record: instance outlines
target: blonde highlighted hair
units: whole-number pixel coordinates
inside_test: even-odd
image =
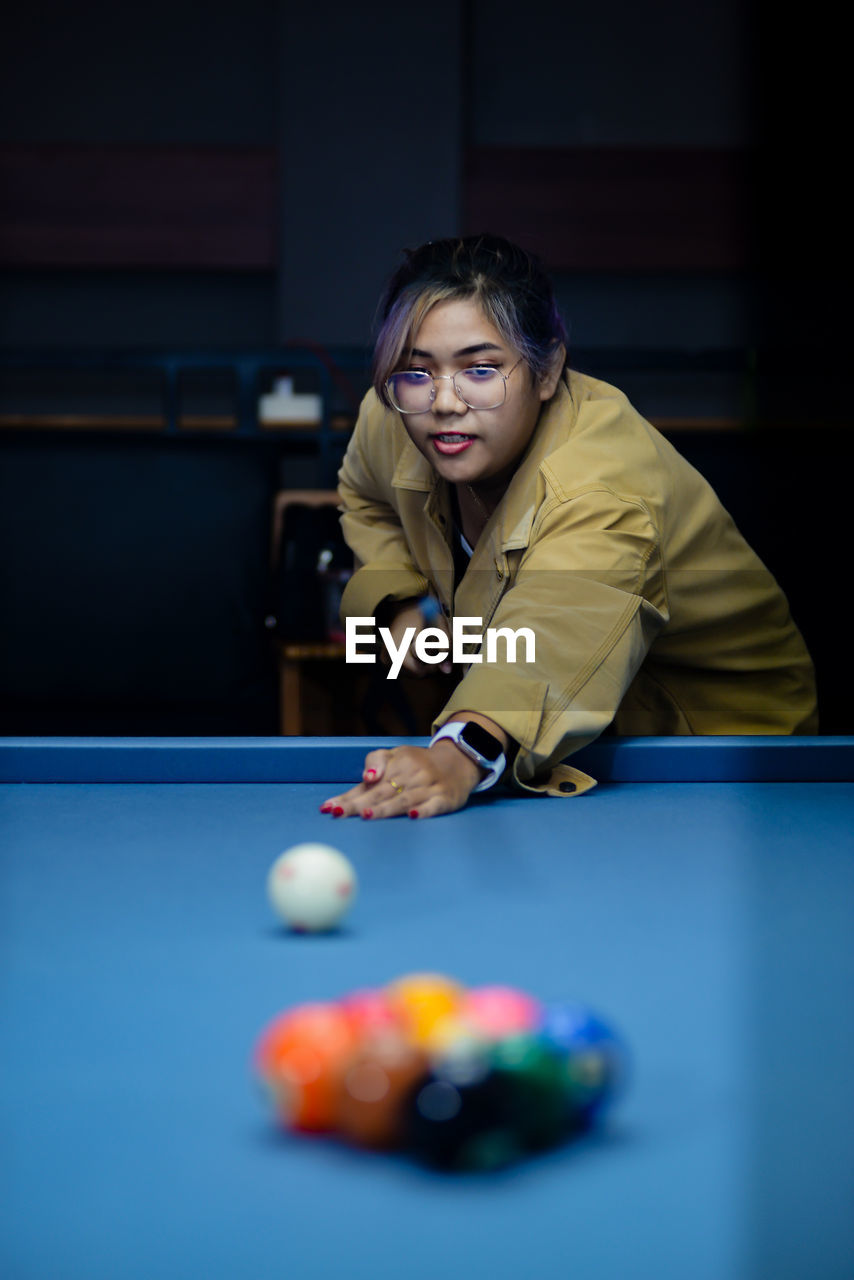
[[[391,279],[379,305],[379,329],[373,358],[372,381],[379,398],[391,408],[385,383],[390,375],[408,361],[414,338],[428,311],[439,302],[454,299],[475,299],[481,306],[485,316],[506,342],[520,352],[536,382],[542,379],[551,368],[556,348],[566,344],[566,329],[555,302],[551,281],[537,260],[523,249],[500,237],[487,234],[429,242],[417,249],[405,251],[405,261]]]

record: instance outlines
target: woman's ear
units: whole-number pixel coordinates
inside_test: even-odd
[[[551,399],[555,392],[563,371],[566,359],[566,349],[563,343],[558,343],[555,348],[550,361],[548,369],[539,384],[539,397],[543,402]]]

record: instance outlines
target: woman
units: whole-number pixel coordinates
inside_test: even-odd
[[[462,618],[483,622],[480,631],[534,632],[534,661],[502,642],[467,659],[429,745],[369,753],[360,783],[322,806],[336,815],[429,817],[457,809],[501,777],[526,791],[578,795],[595,781],[561,761],[609,727],[618,734],[771,734],[815,732],[816,704],[812,665],[781,590],[743,539],[707,483],[614,387],[568,369],[564,330],[547,276],[528,254],[501,238],[485,235],[430,243],[408,254],[383,299],[372,380],[339,476],[343,532],[357,562],[341,611],[350,619],[377,618],[395,652],[438,618],[446,629]],[[420,659],[408,648],[406,666],[426,672],[431,654],[422,646]]]

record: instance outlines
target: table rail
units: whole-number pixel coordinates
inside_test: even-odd
[[[33,783],[127,783],[142,782],[193,783],[348,783],[359,777],[366,752],[379,746],[426,745],[427,738],[333,738],[0,738],[0,782]],[[854,780],[854,736],[778,737],[742,737],[641,738],[597,741],[575,754],[571,762],[603,782],[789,782]]]

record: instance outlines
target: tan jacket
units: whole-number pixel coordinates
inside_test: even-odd
[[[585,790],[593,781],[559,762],[611,726],[617,734],[652,735],[811,733],[817,730],[813,666],[779,586],[744,540],[706,481],[612,386],[573,372],[548,403],[512,481],[474,549],[468,570],[453,592],[452,523],[449,489],[411,442],[397,413],[386,409],[371,391],[365,400],[339,476],[343,532],[360,565],[345,590],[341,614],[372,617],[381,601],[435,593],[447,615],[481,618],[486,627],[534,628],[536,663],[509,662],[500,643],[496,663],[470,664],[437,723],[463,710],[479,711],[499,724],[520,746],[511,770],[518,785],[555,794]]]

